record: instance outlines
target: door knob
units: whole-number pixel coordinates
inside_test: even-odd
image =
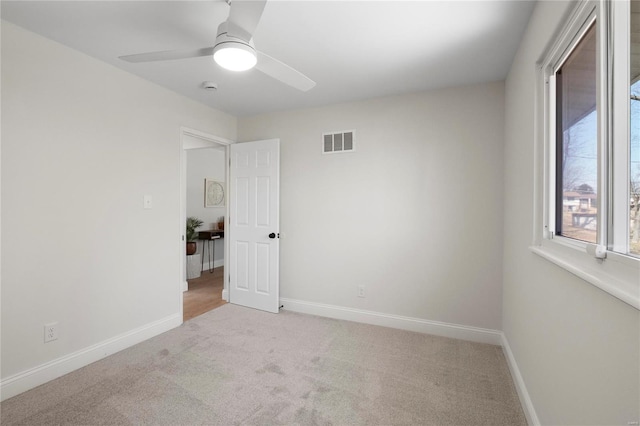
[[[271,233],[267,236],[271,239],[275,239],[276,238],[276,234],[275,233]]]

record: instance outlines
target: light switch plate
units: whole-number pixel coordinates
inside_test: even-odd
[[[151,209],[152,207],[152,196],[150,195],[144,195],[144,202],[143,200],[144,205],[144,209]]]

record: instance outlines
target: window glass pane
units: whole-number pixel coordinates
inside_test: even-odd
[[[556,74],[556,100],[557,122],[556,143],[557,155],[556,180],[557,184],[556,193],[556,232],[563,236],[588,242],[595,243],[597,232],[597,122],[596,99],[596,39],[595,24],[593,24],[573,50]]]
[[[631,53],[630,57],[631,61],[630,70],[631,83],[630,92],[631,97],[630,112],[630,235],[630,252],[636,255],[640,255],[640,1],[632,1],[631,6],[630,47]]]

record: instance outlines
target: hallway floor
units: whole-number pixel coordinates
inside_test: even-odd
[[[223,305],[228,302],[222,299],[224,267],[219,267],[214,269],[212,274],[208,270],[204,270],[199,278],[188,280],[189,286],[189,290],[183,293],[183,320],[187,321],[204,313]]]

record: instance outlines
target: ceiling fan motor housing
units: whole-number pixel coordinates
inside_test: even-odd
[[[253,44],[253,40],[245,41],[239,38],[228,35],[226,22],[223,22],[219,27],[213,52],[213,56],[216,63],[222,67],[234,71],[243,71],[254,67],[257,62],[257,55]]]

